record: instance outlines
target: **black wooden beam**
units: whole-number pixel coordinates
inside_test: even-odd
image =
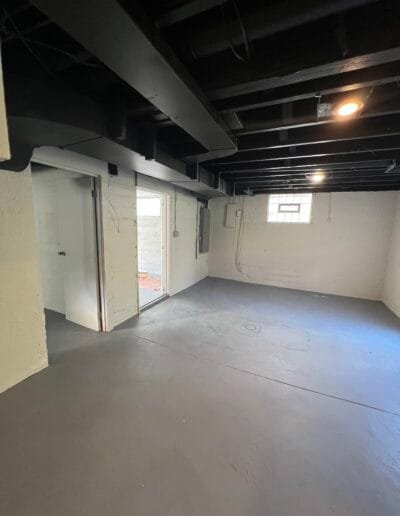
[[[344,162],[324,164],[317,161],[312,163],[304,164],[281,165],[277,166],[276,163],[262,164],[256,163],[250,164],[245,167],[235,166],[237,167],[219,171],[224,179],[228,179],[232,177],[236,177],[242,175],[262,175],[272,173],[309,173],[322,168],[327,172],[340,171],[353,171],[376,170],[386,170],[392,160],[370,160],[361,162]]]
[[[400,181],[397,183],[391,183],[383,185],[379,185],[374,183],[370,184],[367,183],[363,184],[354,184],[342,186],[338,185],[324,186],[325,187],[317,186],[294,186],[265,188],[265,186],[258,188],[249,188],[255,194],[276,194],[299,193],[325,193],[342,192],[365,191],[381,191],[400,190]],[[244,194],[248,187],[236,187],[235,190],[236,195],[240,195]]]
[[[238,145],[239,151],[276,148],[288,146],[297,146],[348,140],[357,140],[377,138],[396,135],[400,135],[400,115],[396,114],[383,117],[371,118],[367,120],[359,118],[339,123],[329,124],[313,127],[306,127],[296,128],[288,130],[288,137],[287,142],[280,142],[279,131],[256,134],[244,135],[239,138]]]
[[[331,0],[325,3],[318,0],[304,0],[297,2],[287,0],[270,4],[243,12],[240,25],[236,20],[226,22],[226,27],[221,27],[221,21],[218,17],[205,27],[191,34],[188,43],[195,58],[203,58],[229,49],[231,45],[237,47],[243,44],[243,34],[242,27],[244,27],[249,41],[253,42],[300,26],[362,6],[366,4],[376,2],[376,0]]]
[[[295,160],[307,158],[315,158],[331,156],[340,156],[361,154],[370,157],[380,158],[380,153],[392,153],[395,155],[400,153],[400,136],[390,136],[390,137],[370,139],[358,140],[337,141],[306,146],[301,146],[295,149],[291,147],[283,147],[277,148],[246,151],[239,152],[227,159],[218,161],[218,165],[236,163],[246,163],[264,161],[273,161],[285,159],[291,159]]]
[[[286,75],[269,77],[252,81],[244,82],[207,91],[208,97],[212,100],[223,99],[276,88],[332,76],[369,68],[400,60],[400,46],[392,48],[339,60],[332,62],[325,63],[312,67],[306,67],[306,63],[303,62],[302,68],[299,68],[295,71]]]
[[[393,176],[382,174],[371,174],[339,176],[327,176],[324,181],[324,184],[343,184],[350,183],[373,182],[400,182],[400,175],[398,174]],[[282,178],[271,177],[255,179],[245,179],[235,180],[234,183],[238,185],[244,185],[256,187],[262,185],[285,184],[312,184],[311,178],[310,180],[305,173],[303,176],[289,176]]]
[[[226,2],[228,0],[193,0],[183,5],[170,10],[159,17],[156,22],[156,26],[161,28],[168,27],[177,23],[185,21],[197,15],[219,6]]]
[[[286,179],[290,178],[303,177],[308,174],[312,174],[316,170],[308,169],[301,170],[293,169],[289,169],[285,171],[278,170],[266,171],[255,171],[248,173],[237,173],[233,174],[227,173],[221,173],[221,178],[237,182],[239,182],[243,180],[250,181],[268,178],[281,178]],[[325,173],[331,177],[344,177],[353,176],[357,177],[363,175],[367,176],[372,175],[381,175],[385,173],[387,167],[372,167],[374,168],[354,169],[349,168],[339,169],[332,169],[330,170],[324,169]]]
[[[296,164],[295,159],[291,160],[290,167],[295,167],[296,165],[302,168],[306,168],[310,167],[317,168],[323,168],[335,166],[342,163],[346,168],[353,167],[358,168],[360,164],[368,164],[371,166],[379,166],[383,167],[390,164],[396,156],[396,154],[392,152],[383,152],[378,156],[380,157],[359,155],[325,157],[300,159]],[[224,164],[212,167],[213,172],[230,172],[237,171],[241,172],[245,170],[267,170],[267,163],[273,163],[289,169],[285,159],[280,161],[266,162],[234,163]]]
[[[317,118],[317,99],[313,105],[308,101],[309,106],[307,110],[303,109],[303,111],[308,111],[309,115],[299,116],[294,116],[292,120],[288,123],[281,119],[272,119],[267,117],[267,113],[262,112],[252,119],[246,119],[244,128],[239,130],[235,133],[237,137],[252,134],[265,133],[275,131],[284,131],[294,129],[299,129],[303,127],[321,126],[329,124],[336,124],[337,128],[344,126],[345,121],[333,117],[329,118]],[[391,115],[400,115],[400,97],[398,97],[371,107],[367,106],[365,111],[357,117],[357,120],[385,117]]]
[[[271,90],[257,92],[249,94],[215,101],[214,105],[219,112],[224,113],[246,111],[285,103],[292,102],[329,95],[350,92],[356,90],[370,88],[400,82],[400,64],[397,62],[392,62],[384,65],[368,68],[358,70],[341,74],[320,78],[316,80],[292,84]]]

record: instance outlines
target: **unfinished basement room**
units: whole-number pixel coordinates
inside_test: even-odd
[[[0,0],[0,516],[400,516],[400,1],[393,0]]]

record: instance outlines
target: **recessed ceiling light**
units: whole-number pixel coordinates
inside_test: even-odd
[[[338,105],[334,111],[337,117],[344,118],[348,118],[360,112],[363,107],[363,103],[357,99],[348,100],[343,102]]]
[[[307,175],[308,179],[313,183],[317,184],[321,183],[325,180],[326,176],[325,172],[323,171],[317,171],[315,172]]]

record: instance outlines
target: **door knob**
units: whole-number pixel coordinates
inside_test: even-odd
[[[66,256],[66,252],[64,251],[59,251],[58,254],[60,256]]]

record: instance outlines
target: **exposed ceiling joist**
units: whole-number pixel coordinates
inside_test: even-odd
[[[369,170],[385,170],[392,160],[372,160],[374,161],[354,162],[341,162],[343,163],[334,162],[327,164],[323,164],[316,161],[315,163],[309,164],[278,165],[271,163],[266,164],[263,166],[258,165],[254,166],[239,168],[234,168],[223,171],[220,171],[220,176],[225,179],[231,179],[243,175],[256,177],[275,173],[289,174],[306,173],[312,172],[321,168],[328,172],[362,171]]]
[[[400,46],[393,48],[327,63],[322,64],[318,66],[298,70],[287,75],[270,77],[223,87],[207,91],[208,97],[212,100],[223,99],[271,89],[318,79],[325,77],[337,75],[377,66],[400,60]]]
[[[315,81],[309,81],[293,84],[272,90],[263,91],[235,97],[219,100],[214,103],[215,107],[222,113],[226,113],[248,111],[291,102],[295,102],[312,98],[323,97],[327,95],[346,93],[360,89],[373,88],[393,83],[400,83],[400,66],[398,62],[395,62],[384,65],[355,71],[335,76],[325,77]]]
[[[329,167],[333,165],[343,164],[347,168],[351,166],[358,167],[360,163],[374,164],[380,166],[384,166],[383,163],[389,164],[394,159],[395,155],[393,152],[381,152],[379,157],[375,156],[370,157],[370,154],[364,155],[331,156],[314,158],[302,158],[297,162],[296,158],[291,158],[290,167],[294,167],[297,166],[305,168],[309,167],[318,168],[322,168]],[[239,163],[229,163],[213,166],[212,170],[219,173],[224,172],[251,170],[265,170],[268,162],[258,161],[253,162]],[[288,167],[286,158],[280,161],[274,161],[275,164],[279,166]]]
[[[238,146],[240,151],[285,147],[290,146],[312,145],[320,143],[338,142],[346,140],[358,140],[396,135],[400,134],[400,115],[390,115],[382,118],[370,118],[367,123],[361,118],[346,121],[341,124],[329,124],[313,127],[304,127],[293,129],[287,131],[287,141],[282,142],[279,135],[279,131],[270,132],[240,136]]]
[[[315,171],[311,169],[306,169],[299,171],[298,170],[294,171],[291,169],[286,171],[265,171],[259,172],[255,171],[248,173],[237,173],[233,174],[227,173],[222,173],[220,176],[224,179],[230,179],[235,182],[239,182],[243,180],[250,181],[268,178],[282,178],[287,179],[299,177],[303,177],[307,174],[311,174]],[[365,175],[379,175],[385,173],[386,167],[374,167],[376,168],[358,169],[345,168],[341,169],[334,169],[330,170],[324,169],[328,175],[338,177],[343,177]]]
[[[389,176],[385,176],[384,173],[376,174],[362,175],[332,176],[328,175],[325,180],[326,184],[339,184],[369,182],[400,182],[400,175]],[[261,178],[256,180],[246,179],[235,180],[235,185],[244,185],[251,184],[257,187],[264,185],[271,185],[284,184],[289,182],[296,185],[303,184],[307,185],[310,184],[310,180],[305,173],[303,176],[280,178]]]
[[[203,58],[228,49],[231,45],[240,46],[243,42],[243,32],[241,28],[244,27],[249,41],[253,41],[280,33],[301,25],[312,22],[331,15],[341,13],[353,8],[377,1],[378,0],[332,0],[328,2],[322,2],[318,0],[305,0],[295,3],[289,0],[269,5],[262,9],[256,9],[244,16],[242,20],[242,26],[236,21],[227,23],[225,30],[221,30],[221,21],[217,18],[214,25],[194,35],[190,42],[192,55],[198,58]],[[226,37],[227,33],[230,37]]]
[[[170,26],[180,22],[182,22],[192,18],[197,15],[219,6],[226,2],[228,0],[192,0],[192,1],[170,10],[159,17],[156,21],[156,26],[161,28]]]
[[[234,167],[243,166],[244,168],[254,165],[252,164],[259,165],[265,164],[271,161],[284,165],[287,160],[290,160],[290,164],[302,164],[307,165],[315,163],[316,159],[322,165],[328,165],[332,162],[339,163],[356,163],[360,161],[367,161],[370,159],[378,161],[387,160],[392,160],[398,157],[400,153],[398,149],[384,150],[373,152],[367,150],[352,154],[340,154],[318,155],[293,155],[289,157],[280,157],[267,159],[263,157],[254,157],[245,161],[228,162],[212,168],[212,170],[229,170],[229,167]]]
[[[304,127],[310,127],[321,126],[329,124],[337,124],[337,126],[343,126],[345,122],[334,117],[318,119],[316,115],[317,106],[315,103],[314,113],[307,116],[299,117],[293,117],[290,121],[276,120],[259,119],[251,122],[246,121],[246,128],[237,131],[236,136],[240,138],[245,135],[264,133],[275,131],[283,131],[303,128]],[[383,117],[391,115],[400,114],[400,100],[393,100],[395,101],[385,103],[383,107],[368,110],[358,117],[358,120]]]
[[[400,190],[400,181],[383,185],[375,183],[371,183],[340,185],[317,186],[313,185],[306,186],[304,185],[298,186],[274,187],[268,188],[264,186],[249,189],[255,194],[275,194],[298,193],[322,193],[341,192],[364,191],[379,191]],[[247,193],[248,187],[245,186],[235,188],[236,195],[242,195]]]
[[[379,158],[379,153],[386,152],[400,153],[400,136],[392,136],[387,138],[378,138],[374,139],[339,141],[317,144],[309,146],[302,146],[294,150],[290,147],[286,147],[274,149],[255,150],[237,153],[228,160],[219,161],[219,164],[236,163],[242,163],[260,161],[271,161],[285,159],[289,159],[318,158],[324,156],[349,155],[362,154],[368,156]]]

